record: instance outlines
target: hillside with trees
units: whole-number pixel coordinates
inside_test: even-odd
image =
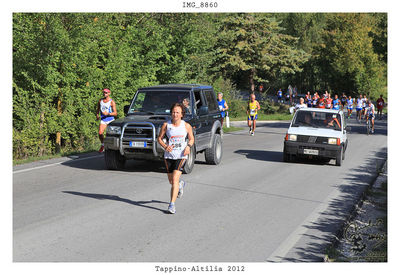
[[[97,141],[96,103],[101,97],[102,88],[109,88],[112,92],[112,97],[117,103],[119,117],[123,116],[123,106],[129,104],[137,88],[151,85],[173,83],[190,83],[209,84],[228,95],[232,91],[239,90],[252,91],[262,84],[266,93],[275,94],[277,89],[295,85],[300,92],[328,90],[335,94],[345,92],[353,96],[361,92],[375,99],[381,94],[387,95],[387,14],[363,13],[277,13],[209,13],[13,13],[13,63],[13,159],[20,159],[63,152],[82,151],[92,147]]]

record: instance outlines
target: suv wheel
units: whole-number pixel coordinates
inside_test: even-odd
[[[336,159],[336,166],[341,166],[343,158],[343,146],[341,146],[339,151],[337,152]]]
[[[220,135],[219,134],[215,134],[212,144],[211,148],[209,148],[205,150],[205,159],[206,163],[216,165],[220,163],[222,158],[222,140]]]
[[[105,161],[107,169],[114,170],[120,170],[124,168],[126,160],[126,158],[119,153],[119,151],[114,150],[110,150],[106,149],[105,152]]]
[[[194,146],[192,146],[186,162],[184,166],[183,171],[184,174],[188,174],[191,173],[194,167],[195,161],[196,151]]]

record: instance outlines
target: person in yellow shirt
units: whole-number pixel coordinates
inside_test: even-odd
[[[257,112],[259,109],[260,111],[260,106],[259,102],[255,99],[255,94],[251,94],[250,97],[250,99],[247,110],[249,132],[251,136],[254,136],[254,132],[256,127],[256,121],[258,117]]]

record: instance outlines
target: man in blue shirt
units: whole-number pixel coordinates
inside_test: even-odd
[[[219,107],[219,109],[221,112],[222,119],[222,123],[223,125],[223,121],[226,114],[225,111],[228,110],[228,106],[226,102],[223,98],[223,93],[219,92],[217,95],[217,99]]]

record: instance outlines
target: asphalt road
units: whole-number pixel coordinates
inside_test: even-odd
[[[376,133],[370,137],[365,134],[365,127],[352,121],[349,145],[343,165],[337,168],[333,161],[329,164],[312,161],[282,163],[283,138],[288,127],[288,122],[270,123],[260,123],[253,138],[245,130],[223,135],[223,161],[219,166],[206,165],[202,154],[198,155],[194,171],[183,177],[188,184],[183,197],[177,201],[177,211],[176,215],[166,214],[170,188],[162,163],[128,161],[124,171],[109,171],[105,169],[103,156],[98,154],[49,160],[13,167],[13,261],[18,262],[164,262],[252,262],[321,261],[326,246],[364,188],[374,179],[376,168],[387,156],[387,121],[377,121]]]

